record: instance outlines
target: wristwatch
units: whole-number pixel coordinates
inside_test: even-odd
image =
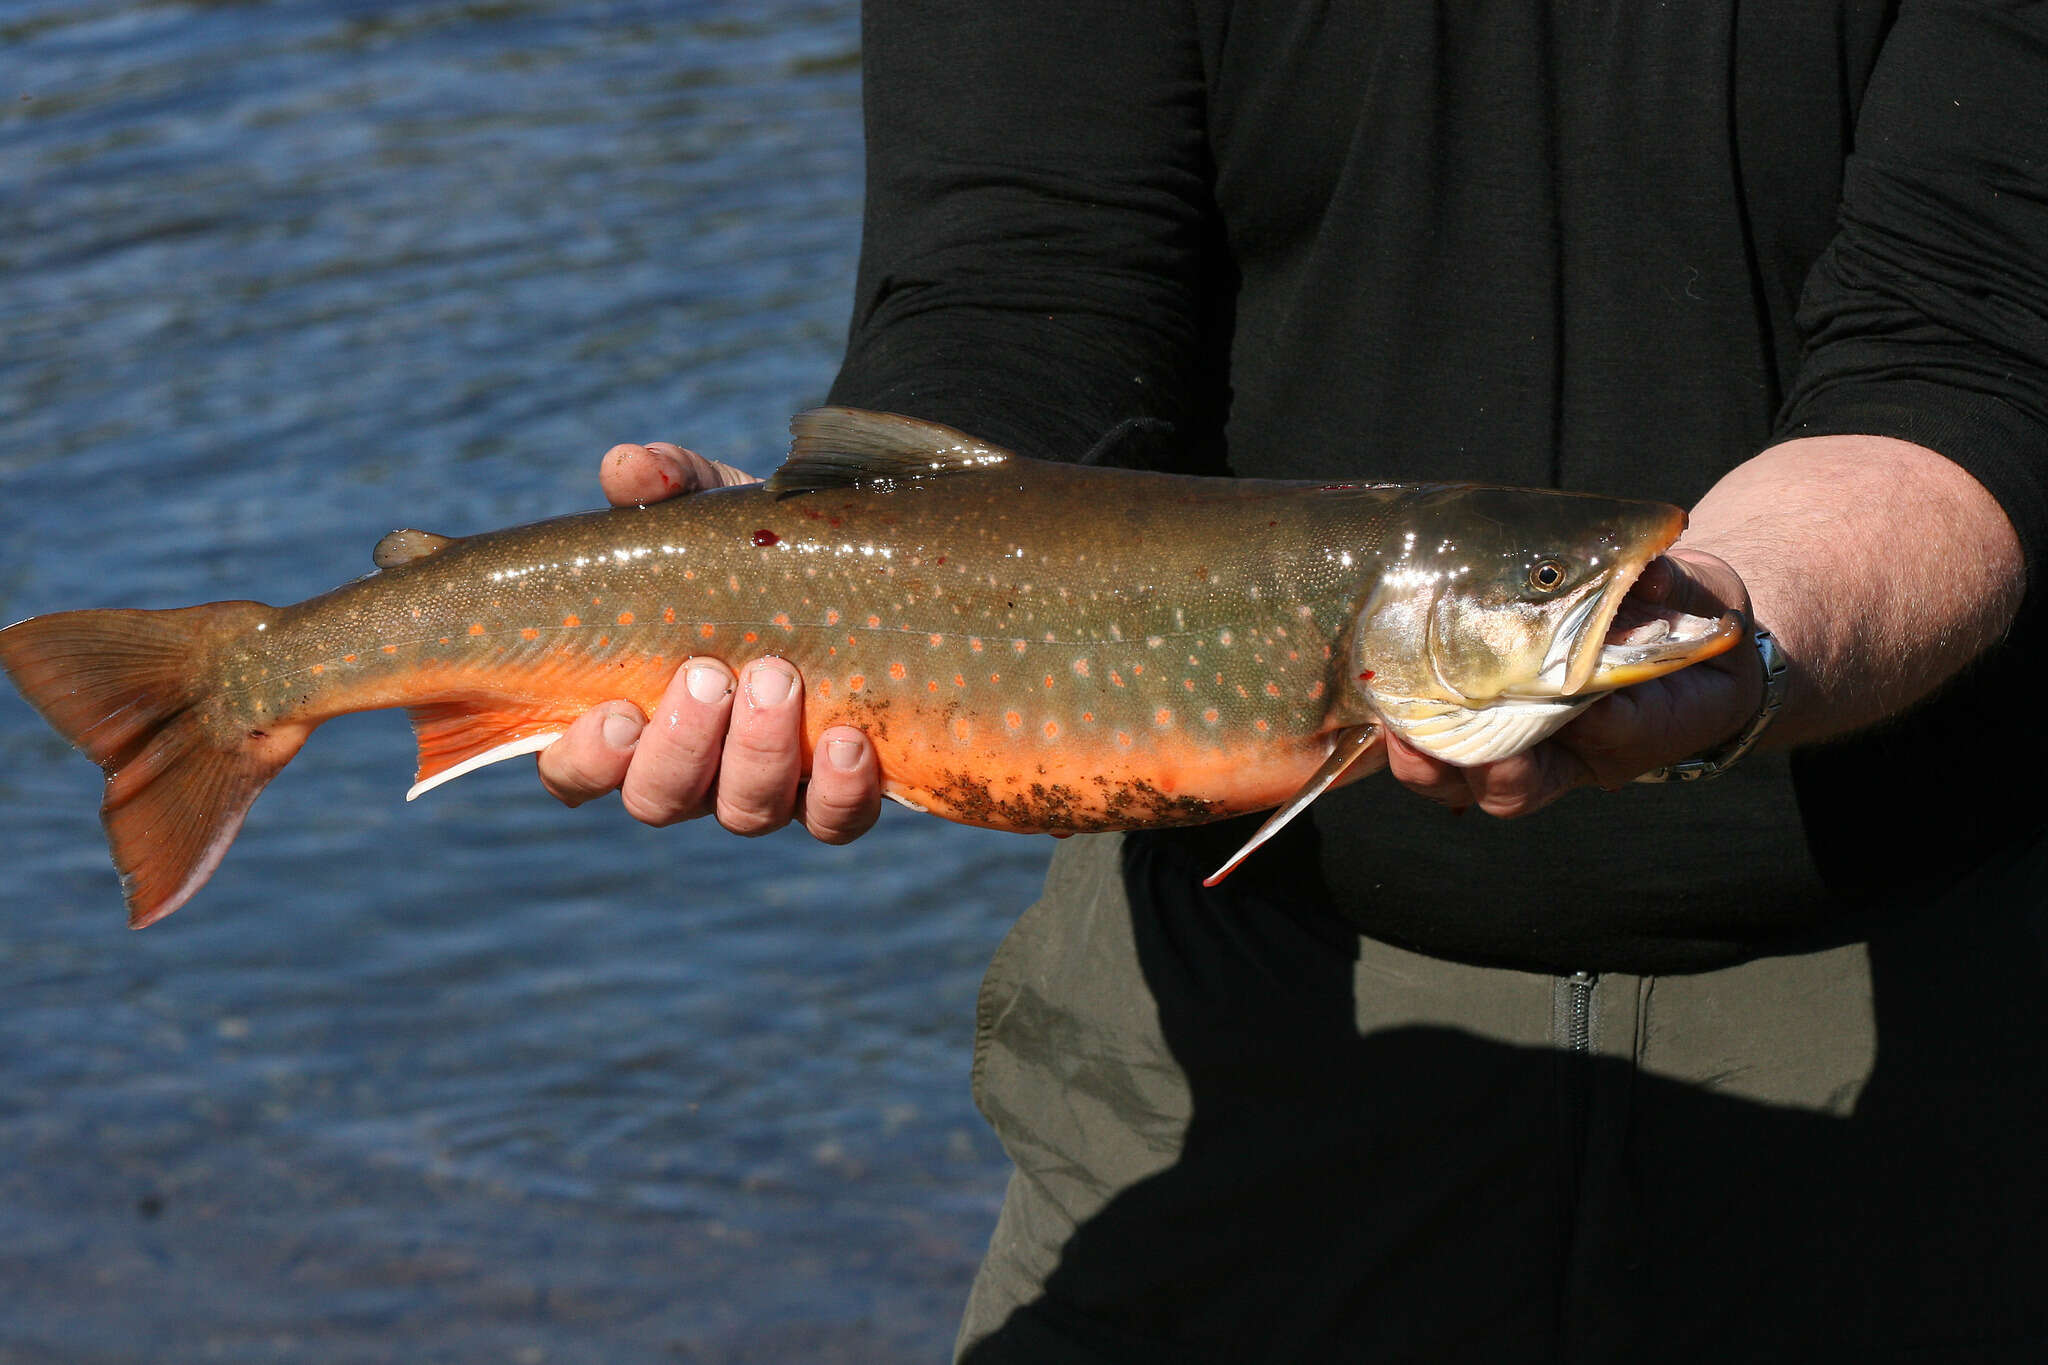
[[[1753,636],[1763,671],[1763,696],[1758,710],[1741,732],[1728,742],[1704,753],[1645,773],[1633,780],[1638,782],[1657,783],[1673,781],[1688,782],[1716,777],[1727,770],[1754,745],[1783,703],[1788,663],[1768,629],[1760,626],[1754,628]]]

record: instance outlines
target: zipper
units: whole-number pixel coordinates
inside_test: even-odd
[[[1576,1054],[1591,1054],[1591,1013],[1592,995],[1597,979],[1596,974],[1579,970],[1566,979],[1568,998],[1566,1040],[1568,1050]]]

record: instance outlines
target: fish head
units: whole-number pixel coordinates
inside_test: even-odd
[[[1645,568],[1685,529],[1685,514],[1673,505],[1540,490],[1464,486],[1428,490],[1402,545],[1382,547],[1383,570],[1360,610],[1351,645],[1352,673],[1377,717],[1412,747],[1457,765],[1495,762],[1536,744],[1606,692],[1673,671],[1725,651],[1742,635],[1737,616],[1703,619],[1629,597]]]

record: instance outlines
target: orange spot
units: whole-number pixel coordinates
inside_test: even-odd
[[[835,610],[827,610],[825,619],[827,625],[837,625],[840,620],[840,613]]]
[[[1325,684],[1319,680],[1310,689],[1308,695],[1311,699],[1318,699],[1324,695],[1325,691]]]
[[[878,615],[870,614],[867,618],[867,626],[872,629],[881,627],[881,619]]]
[[[831,696],[832,684],[829,679],[821,679],[813,685],[813,689],[820,698],[825,698]]]
[[[451,643],[451,637],[447,637],[439,637],[438,642],[444,645]]]
[[[601,635],[597,642],[598,647],[603,647],[609,644],[609,635]]]
[[[356,661],[358,656],[354,652],[343,657],[342,663],[352,663]]]
[[[629,611],[617,613],[616,621],[619,626],[629,626],[633,624],[635,620],[635,614]]]
[[[1183,686],[1186,691],[1191,692],[1195,690],[1195,685],[1192,679],[1184,679]]]
[[[319,675],[324,673],[325,665],[318,663],[311,665],[310,672],[314,675]]]
[[[672,607],[664,608],[663,617],[664,623],[673,625],[676,621],[676,613]]]
[[[1084,723],[1091,723],[1095,720],[1092,712],[1083,712],[1081,718]]]
[[[696,574],[693,569],[686,569],[683,577],[688,581],[694,581]]]
[[[1132,667],[1133,676],[1141,676],[1143,672],[1143,664],[1134,664]]]
[[[892,662],[889,666],[889,673],[892,679],[900,681],[905,678],[907,670],[901,662]]]
[[[1013,647],[1016,653],[1023,654],[1027,648],[1027,643],[1021,640],[1013,641]]]
[[[758,641],[758,633],[753,631],[748,631],[743,634],[743,643],[752,644]]]
[[[989,678],[991,684],[1000,685],[1000,673],[990,673]]]
[[[964,675],[957,673],[953,676],[953,681],[954,685],[964,687],[965,685]]]
[[[698,632],[701,638],[708,639],[712,638],[715,633],[715,629],[713,625],[707,623],[699,625]]]
[[[535,628],[529,627],[522,629],[521,634],[522,638],[529,641],[537,639],[539,631]]]
[[[1022,724],[1021,715],[1015,711],[1006,711],[1004,717],[1007,727],[1013,730],[1021,729]]]
[[[1054,687],[1054,675],[1046,674],[1043,680],[1043,686],[1048,689]]]
[[[1254,722],[1255,729],[1262,733],[1269,731],[1269,725],[1267,721],[1263,719],[1259,719]]]
[[[1156,725],[1163,727],[1172,725],[1173,716],[1170,709],[1162,707],[1155,711],[1154,720]]]
[[[1112,670],[1110,676],[1113,685],[1120,688],[1126,685],[1118,671]]]
[[[929,646],[935,648],[940,646],[944,640],[941,634],[933,633],[928,636],[928,642]]]
[[[962,742],[970,740],[971,730],[969,722],[964,719],[956,719],[953,723],[953,733],[956,739]]]
[[[1275,683],[1269,681],[1265,686],[1266,695],[1278,698],[1281,694],[1281,688]]]
[[[1058,723],[1047,721],[1043,727],[1044,736],[1049,740],[1057,738],[1059,733]]]
[[[1115,736],[1117,744],[1121,747],[1128,748],[1132,746],[1133,742],[1132,736],[1128,732],[1118,731]]]
[[[1089,677],[1089,661],[1085,658],[1076,660],[1073,665],[1073,670],[1077,676],[1084,677]]]
[[[932,680],[927,682],[927,688],[928,692],[935,693],[939,687],[937,680]]]
[[[580,617],[573,614],[563,617],[562,625],[567,628],[575,628],[581,625]]]
[[[1235,686],[1236,693],[1242,698],[1248,698],[1249,694],[1247,690],[1241,683]]]
[[[791,621],[787,613],[778,613],[773,619],[773,624],[780,628],[787,630],[792,628]]]
[[[386,645],[382,647],[382,652],[388,655],[395,654],[398,647],[395,645]]]
[[[1215,708],[1211,707],[1206,709],[1203,713],[1203,718],[1205,722],[1212,725],[1217,724],[1220,718],[1220,712]]]
[[[1230,646],[1233,642],[1233,637],[1231,631],[1225,630],[1219,633],[1219,643],[1225,646]]]
[[[485,626],[480,622],[475,622],[470,625],[468,629],[468,634],[473,637],[481,636],[485,634]]]
[[[846,680],[849,692],[860,692],[865,687],[865,677],[861,674],[853,674]]]
[[[978,638],[970,638],[970,648],[972,652],[979,653],[983,651],[983,642]]]

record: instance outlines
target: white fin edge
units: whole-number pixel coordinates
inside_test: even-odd
[[[405,801],[411,802],[423,794],[445,783],[489,765],[544,749],[567,732],[558,730],[541,733],[514,740],[473,756],[431,777],[417,783],[406,793]]]
[[[883,795],[897,804],[915,812],[922,814],[929,813],[929,807],[917,803],[893,790],[885,788]]]

